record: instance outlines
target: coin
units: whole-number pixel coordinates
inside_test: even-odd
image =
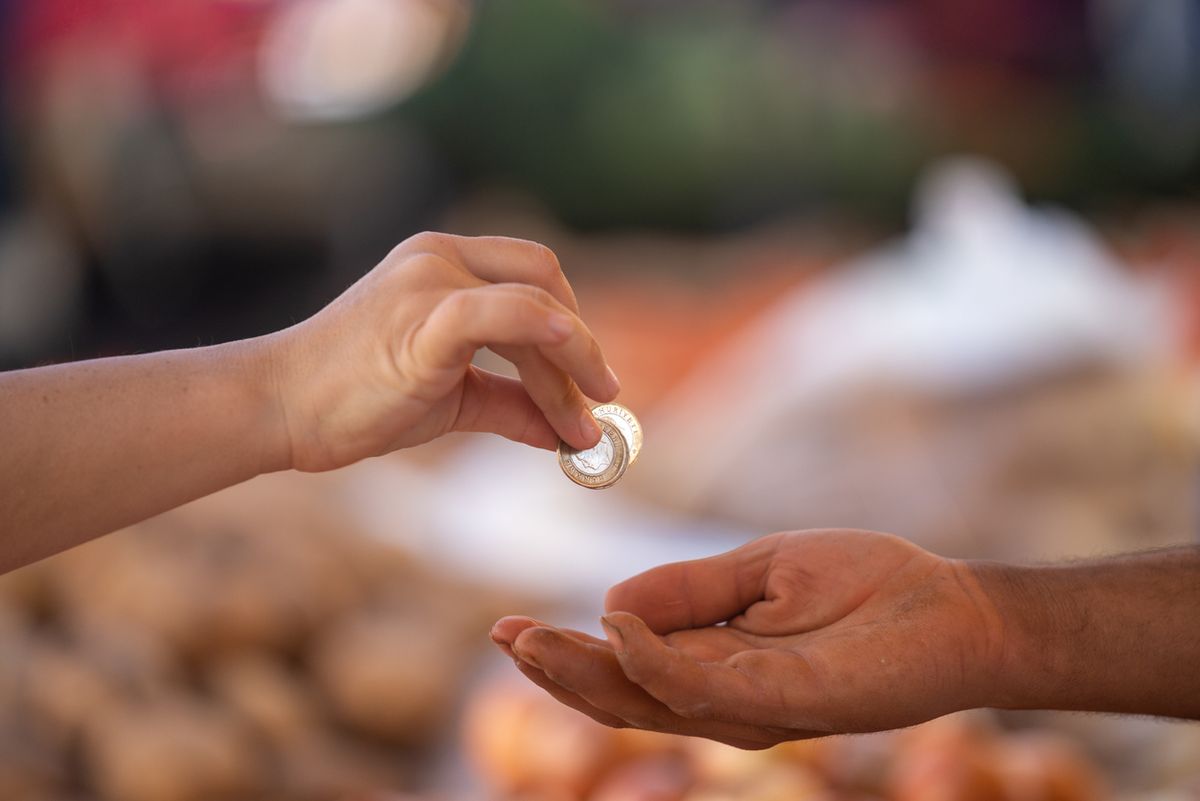
[[[623,435],[614,425],[603,419],[598,419],[602,434],[598,444],[586,450],[578,450],[561,441],[558,449],[560,468],[575,483],[588,489],[602,489],[613,485],[622,477],[629,463],[629,448]]]
[[[643,441],[643,430],[637,418],[628,408],[616,403],[607,403],[599,405],[592,409],[593,416],[600,420],[606,420],[614,425],[624,437],[629,447],[629,464],[633,465],[639,456]]]

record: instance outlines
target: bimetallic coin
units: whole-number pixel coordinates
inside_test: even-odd
[[[561,441],[558,450],[560,466],[565,474],[575,483],[590,489],[602,489],[613,485],[622,477],[629,463],[629,449],[623,436],[615,426],[605,420],[598,420],[602,433],[600,441],[594,447],[580,451]]]
[[[630,450],[629,465],[634,464],[639,456],[643,441],[643,430],[637,418],[628,408],[616,403],[606,403],[594,407],[591,414],[599,420],[606,420],[614,425],[624,436]]]

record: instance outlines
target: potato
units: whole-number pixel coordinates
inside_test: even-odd
[[[146,704],[122,707],[91,721],[85,734],[83,757],[92,786],[105,797],[127,801],[204,801],[252,797],[261,790],[260,779],[266,773],[262,757],[243,728],[231,716],[198,700],[178,696]]]
[[[339,720],[361,732],[395,742],[423,742],[440,728],[456,694],[464,659],[453,632],[442,631],[412,612],[368,611],[346,619],[322,634],[313,645],[310,658],[316,685]]]
[[[59,752],[34,738],[19,719],[9,714],[12,710],[0,709],[0,796],[6,801],[42,801],[55,796],[67,781],[62,756]]]
[[[957,715],[942,718],[906,731],[897,741],[897,748],[887,780],[890,797],[897,801],[1007,801],[1006,788],[995,770],[993,744],[996,735],[970,716]]]
[[[1048,732],[1029,732],[1009,737],[996,745],[995,767],[1005,787],[1009,799],[1016,801],[1103,801],[1111,796],[1098,770],[1088,760],[1073,742],[1062,736]]]
[[[32,719],[31,726],[35,732],[60,748],[69,746],[91,722],[104,716],[122,701],[116,684],[96,666],[81,658],[78,653],[52,643],[38,642],[28,651],[22,682],[25,705]]]
[[[215,696],[250,728],[272,745],[284,750],[291,748],[296,742],[313,737],[320,726],[320,714],[311,695],[311,690],[300,677],[287,670],[277,659],[265,653],[248,653],[228,657],[214,664],[209,671],[209,683]]]

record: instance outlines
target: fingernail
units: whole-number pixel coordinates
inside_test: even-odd
[[[610,642],[616,651],[623,652],[625,648],[622,634],[615,624],[610,621],[606,616],[601,616],[600,621]]]
[[[552,313],[549,317],[547,323],[548,330],[557,338],[561,340],[566,339],[573,331],[574,325],[571,319],[566,315],[559,313]]]
[[[588,442],[594,444],[599,441],[602,432],[598,423],[590,411],[586,409],[582,413],[580,419],[581,424],[580,429],[583,439]]]
[[[611,366],[606,366],[607,372],[608,391],[614,396],[620,391],[621,387],[620,381]]]

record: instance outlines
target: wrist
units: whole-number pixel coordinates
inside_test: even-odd
[[[1071,680],[1070,652],[1066,645],[1083,624],[1077,600],[1071,592],[1055,592],[1052,569],[984,561],[972,561],[967,563],[989,604],[995,611],[996,629],[991,634],[993,648],[988,675],[988,691],[981,705],[1013,709],[1031,709],[1052,707],[1068,693]]]
[[[235,360],[240,383],[248,400],[247,408],[252,410],[251,424],[254,432],[253,439],[261,455],[262,473],[282,471],[293,468],[292,448],[286,401],[287,344],[278,332],[233,343],[227,346],[236,350]]]

